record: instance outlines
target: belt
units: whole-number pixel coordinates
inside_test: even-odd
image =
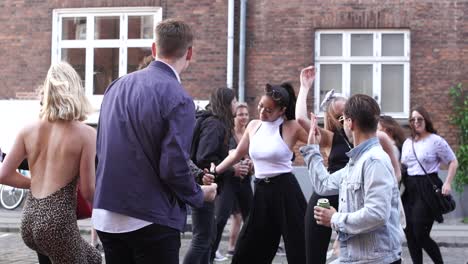
[[[254,181],[255,184],[270,184],[274,183],[280,179],[282,175],[283,176],[288,174],[292,174],[290,173],[285,173],[270,177],[262,178],[255,178]]]

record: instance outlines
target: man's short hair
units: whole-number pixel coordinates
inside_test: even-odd
[[[168,58],[177,59],[181,58],[192,45],[193,39],[193,34],[191,29],[189,25],[184,22],[180,20],[172,19],[168,19],[159,23],[156,27],[155,32],[156,40],[155,40],[157,49],[156,51],[158,56],[162,58]]]
[[[344,113],[347,118],[351,118],[357,125],[362,132],[376,132],[380,114],[380,108],[376,101],[371,97],[367,95],[361,94],[356,94],[349,98],[345,105]]]

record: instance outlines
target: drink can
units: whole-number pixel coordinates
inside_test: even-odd
[[[322,198],[318,200],[317,205],[318,206],[329,209],[330,208],[330,204],[328,199],[324,198]]]

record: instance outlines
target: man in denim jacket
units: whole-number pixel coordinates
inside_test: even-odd
[[[350,159],[347,165],[342,169],[330,175],[323,164],[323,160],[319,150],[320,133],[315,116],[312,116],[312,124],[309,135],[308,145],[301,148],[300,150],[308,167],[310,177],[316,192],[322,195],[334,195],[339,194],[339,207],[338,212],[332,207],[328,209],[316,206],[313,211],[315,219],[306,219],[306,221],[316,221],[323,226],[331,226],[338,234],[338,239],[340,243],[340,262],[351,263],[401,263],[401,239],[399,233],[399,217],[398,204],[399,192],[391,163],[389,158],[380,145],[376,135],[376,131],[380,110],[378,105],[373,98],[362,94],[352,96],[345,105],[344,118],[344,127],[349,139],[353,139],[355,148],[347,153]]]

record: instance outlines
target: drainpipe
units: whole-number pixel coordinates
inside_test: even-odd
[[[234,0],[229,0],[228,7],[228,30],[227,57],[227,88],[232,89],[233,87],[233,66],[234,62],[233,58],[234,54]]]
[[[239,101],[241,102],[245,102],[245,42],[246,20],[246,10],[247,0],[241,0],[240,13],[240,25],[239,48],[239,82],[238,86],[239,90]]]

